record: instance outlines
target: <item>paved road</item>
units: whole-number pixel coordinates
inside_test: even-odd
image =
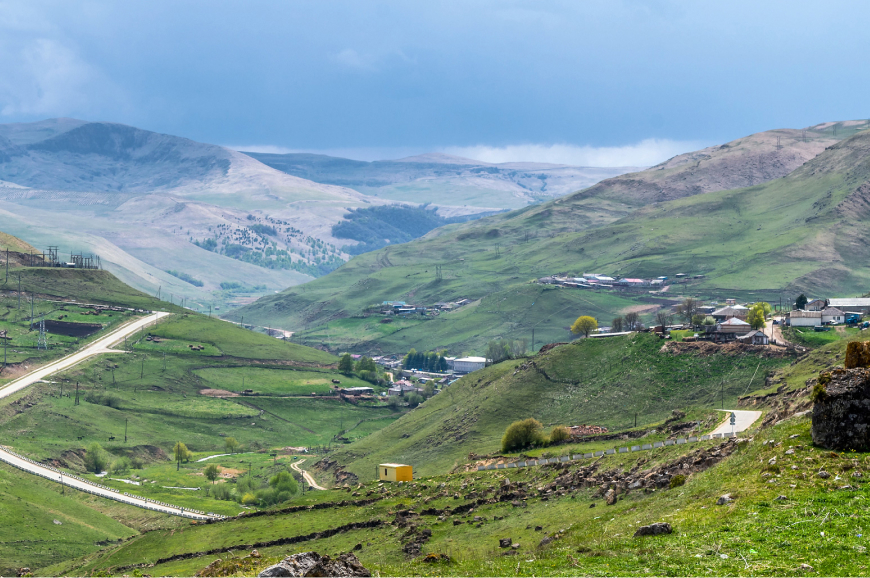
[[[726,434],[732,432],[732,427],[730,423],[730,413],[734,412],[736,424],[733,427],[733,431],[738,432],[745,431],[762,416],[762,411],[732,410],[717,410],[727,412],[725,419],[717,428],[713,430],[710,434]]]
[[[36,463],[14,453],[11,448],[0,446],[0,460],[22,470],[93,494],[139,507],[195,519],[211,519],[216,517],[205,514],[196,513],[186,509],[156,502],[129,495],[83,480],[67,475],[51,467]],[[0,399],[7,397],[55,373],[69,368],[91,357],[115,351],[109,348],[170,313],[158,312],[125,324],[81,350],[33,371],[0,389]]]
[[[295,461],[291,463],[291,468],[300,473],[309,485],[315,489],[320,490],[325,490],[328,489],[317,484],[313,477],[306,471],[299,468],[299,464],[300,464],[306,461],[306,459],[300,459],[302,460]]]

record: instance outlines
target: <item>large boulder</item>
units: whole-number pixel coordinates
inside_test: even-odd
[[[812,437],[815,444],[828,449],[866,451],[870,450],[870,370],[860,367],[852,369],[838,369],[820,374],[813,391]]]
[[[277,564],[267,568],[260,573],[258,577],[371,577],[370,573],[352,553],[342,553],[334,561],[328,556],[321,556],[315,552],[306,552],[289,556]]]

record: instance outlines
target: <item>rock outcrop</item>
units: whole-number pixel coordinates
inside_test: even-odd
[[[812,436],[815,444],[828,449],[866,451],[870,450],[870,369],[859,367],[852,369],[839,369],[821,373],[813,392]],[[852,362],[857,357],[863,357],[864,351],[852,346],[862,344],[849,343],[852,354]]]
[[[289,556],[277,564],[269,567],[262,571],[258,576],[263,577],[371,577],[370,573],[360,562],[355,555],[348,553],[341,554],[334,560],[327,556],[321,556],[315,552],[306,552]]]

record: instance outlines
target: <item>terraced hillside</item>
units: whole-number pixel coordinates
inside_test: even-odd
[[[776,300],[797,291],[844,296],[866,292],[863,211],[870,173],[867,131],[823,148],[820,154],[783,177],[747,188],[698,194],[664,202],[631,207],[623,203],[624,185],[606,189],[612,179],[596,186],[596,195],[586,191],[527,209],[466,224],[443,227],[414,242],[357,257],[326,278],[264,298],[237,313],[251,319],[267,319],[298,331],[301,342],[329,347],[392,351],[446,347],[454,353],[481,351],[488,340],[499,337],[530,339],[534,328],[538,342],[566,340],[568,324],[580,314],[593,314],[604,323],[631,308],[654,311],[662,298],[683,293],[716,298],[733,297]],[[651,277],[679,273],[707,275],[704,280],[672,287],[667,294],[631,296],[606,292],[553,290],[530,282],[534,279],[559,272]],[[358,326],[365,307],[391,299],[426,304],[462,298],[474,300],[473,305],[382,335],[363,332],[355,339],[350,328]],[[685,164],[671,169],[672,193],[691,190],[677,186],[693,173]],[[737,153],[729,147],[712,155],[707,165],[728,166],[724,159]],[[706,170],[703,161],[695,172]],[[322,328],[329,322],[329,336]]]

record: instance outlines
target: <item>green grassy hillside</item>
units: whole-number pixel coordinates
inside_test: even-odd
[[[532,327],[541,341],[564,341],[568,324],[580,314],[593,313],[603,324],[632,306],[656,304],[648,294],[636,297],[577,290],[548,290],[529,281],[553,273],[597,272],[614,275],[654,277],[680,272],[707,275],[703,280],[672,286],[667,294],[778,300],[799,291],[833,296],[866,293],[870,272],[862,265],[867,261],[865,213],[870,197],[870,133],[864,131],[831,146],[786,177],[753,187],[700,194],[662,203],[655,203],[605,219],[584,208],[589,201],[602,210],[616,202],[580,193],[539,206],[466,224],[440,228],[422,239],[357,257],[326,278],[262,299],[237,314],[300,331],[298,339],[303,343],[376,350],[430,349],[444,345],[454,353],[481,351],[487,340],[497,337],[530,339]],[[464,297],[481,302],[385,336],[354,337],[345,319],[362,314],[367,306],[391,299],[427,304]],[[436,264],[441,266],[442,278],[436,277]]]
[[[866,575],[869,566],[861,522],[863,493],[840,488],[845,484],[860,485],[860,478],[851,476],[870,467],[870,456],[864,452],[841,456],[812,448],[808,419],[798,419],[750,433],[754,440],[666,447],[641,454],[622,454],[565,465],[542,466],[507,472],[478,472],[421,479],[402,486],[368,484],[355,490],[363,504],[338,504],[350,494],[339,491],[323,492],[307,499],[334,503],[331,507],[301,512],[291,511],[186,528],[183,533],[166,531],[152,532],[77,561],[49,566],[44,573],[60,575],[99,573],[117,576],[143,572],[155,575],[192,575],[220,558],[217,568],[204,575],[253,575],[287,555],[310,550],[332,556],[351,549],[371,572],[382,576],[405,575],[545,576],[550,575]],[[626,491],[620,487],[616,504],[606,506],[598,487],[613,479],[643,478],[648,472],[665,480],[659,487]],[[632,536],[639,526],[666,521],[674,528],[671,535],[640,538]],[[677,471],[688,473],[684,485],[669,486]],[[498,548],[499,540],[508,537],[518,550]],[[420,556],[407,555],[412,542],[420,543]],[[717,507],[717,499],[728,492],[732,502]],[[431,563],[424,558],[428,553],[446,557]],[[828,480],[816,476],[818,470],[832,472]],[[260,558],[246,555],[254,545]]]
[[[582,340],[527,359],[504,362],[464,377],[388,427],[359,442],[333,453],[330,458],[364,480],[371,478],[375,464],[385,462],[411,463],[422,475],[436,475],[464,462],[468,453],[483,454],[500,451],[500,440],[507,426],[514,421],[534,416],[546,426],[592,424],[608,427],[612,432],[633,426],[636,412],[639,425],[655,423],[667,417],[673,409],[712,408],[721,407],[723,394],[726,405],[735,403],[737,397],[757,388],[769,370],[788,364],[790,360],[743,352],[703,356],[694,353],[674,354],[662,351],[663,341],[651,334],[634,334],[626,337]]]

